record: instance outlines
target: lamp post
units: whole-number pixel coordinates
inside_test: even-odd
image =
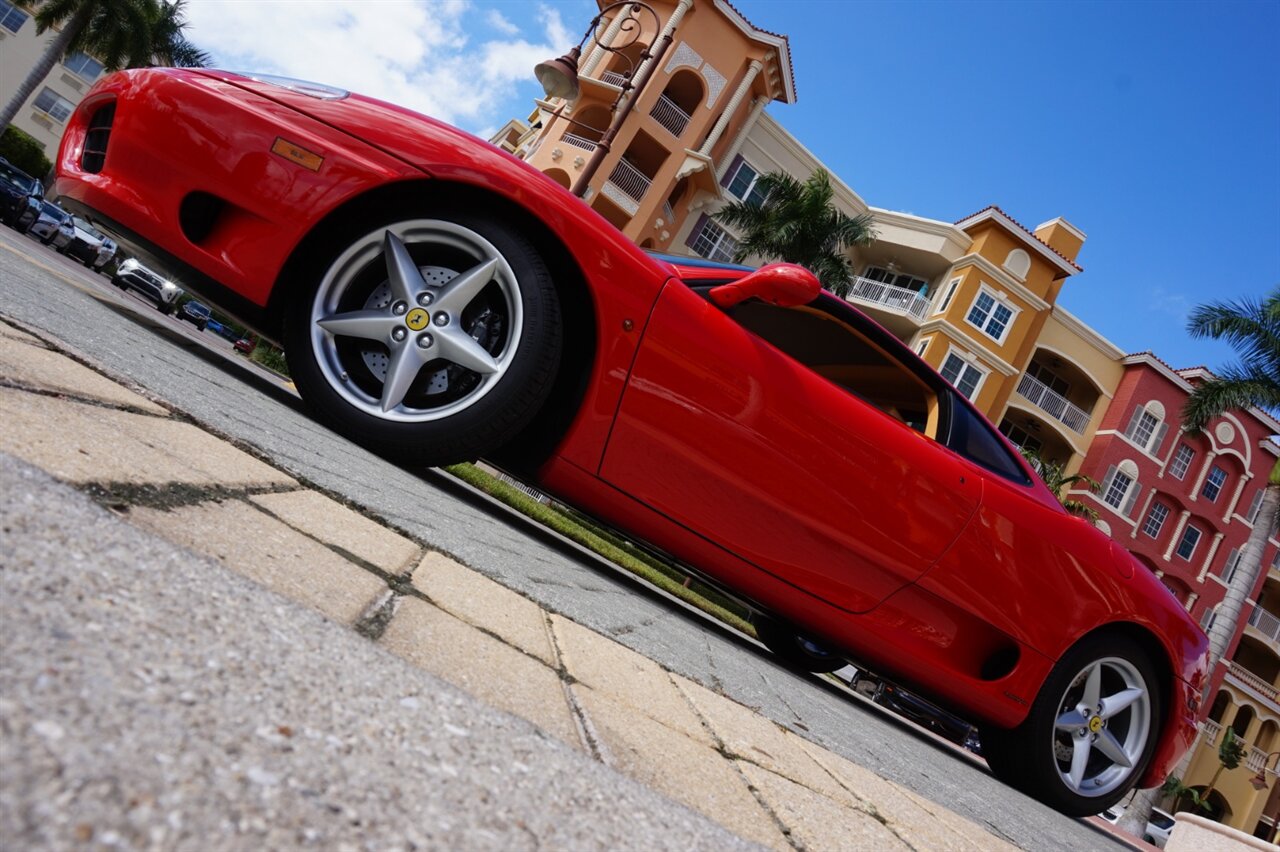
[[[577,70],[583,47],[589,39],[595,45],[628,61],[630,68],[624,77],[620,92],[611,107],[612,121],[597,143],[592,155],[573,184],[570,192],[581,198],[602,162],[609,152],[618,132],[646,87],[672,40],[672,33],[665,33],[656,44],[647,45],[636,60],[632,60],[622,51],[640,41],[643,12],[652,17],[656,33],[661,19],[651,6],[638,0],[621,0],[603,8],[591,22],[581,41],[564,56],[538,64],[533,71],[548,97],[560,97],[571,101],[581,94]],[[607,14],[615,11],[624,17],[613,28],[617,34],[610,44],[603,43],[598,34],[599,24]],[[639,79],[633,79],[638,67],[644,69]],[[574,123],[579,123],[565,116],[560,116]],[[635,96],[627,97],[633,90]]]
[[[1268,770],[1268,762],[1274,757],[1280,756],[1280,751],[1267,754],[1263,760],[1262,766],[1256,775],[1250,779],[1250,783],[1256,790],[1261,791],[1266,789],[1269,783],[1266,774]],[[1279,825],[1273,824],[1271,832],[1271,841],[1274,842]],[[1273,774],[1276,767],[1272,767]]]

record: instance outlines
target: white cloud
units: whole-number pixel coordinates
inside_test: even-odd
[[[487,10],[485,17],[487,23],[493,28],[504,35],[511,36],[519,33],[519,28],[496,9]]]
[[[491,9],[484,15],[468,0],[369,0],[356,4],[307,0],[189,0],[190,39],[213,54],[221,68],[279,74],[338,86],[405,106],[469,129],[500,125],[511,116],[501,113],[518,84],[530,84],[534,64],[565,52],[576,40],[567,31],[558,9],[539,5],[536,15],[540,31],[513,39],[520,32],[506,17]],[[507,39],[474,40],[468,33],[468,23],[483,21],[502,32]]]

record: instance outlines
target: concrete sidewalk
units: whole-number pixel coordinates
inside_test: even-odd
[[[0,661],[0,835],[25,847],[64,848],[88,841],[137,848],[369,847],[572,848],[730,847],[748,841],[779,849],[1013,849],[983,829],[610,640],[365,517],[57,350],[54,344],[0,321],[0,522],[0,601],[7,646]]]

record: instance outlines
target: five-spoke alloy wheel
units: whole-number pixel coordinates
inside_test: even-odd
[[[447,216],[396,220],[361,234],[332,256],[304,297],[292,303],[286,325],[286,346],[292,374],[304,398],[330,423],[357,442],[400,461],[433,465],[475,458],[499,447],[526,425],[546,397],[559,359],[561,333],[558,304],[548,269],[532,246],[507,225],[476,215],[459,213]]]

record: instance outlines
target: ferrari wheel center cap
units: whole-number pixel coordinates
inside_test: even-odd
[[[415,308],[407,313],[405,320],[406,325],[413,331],[420,331],[429,325],[430,321],[430,312],[421,308]]]
[[[1100,716],[1094,715],[1089,721],[1088,726],[1090,731],[1096,734],[1103,728],[1103,721]]]

